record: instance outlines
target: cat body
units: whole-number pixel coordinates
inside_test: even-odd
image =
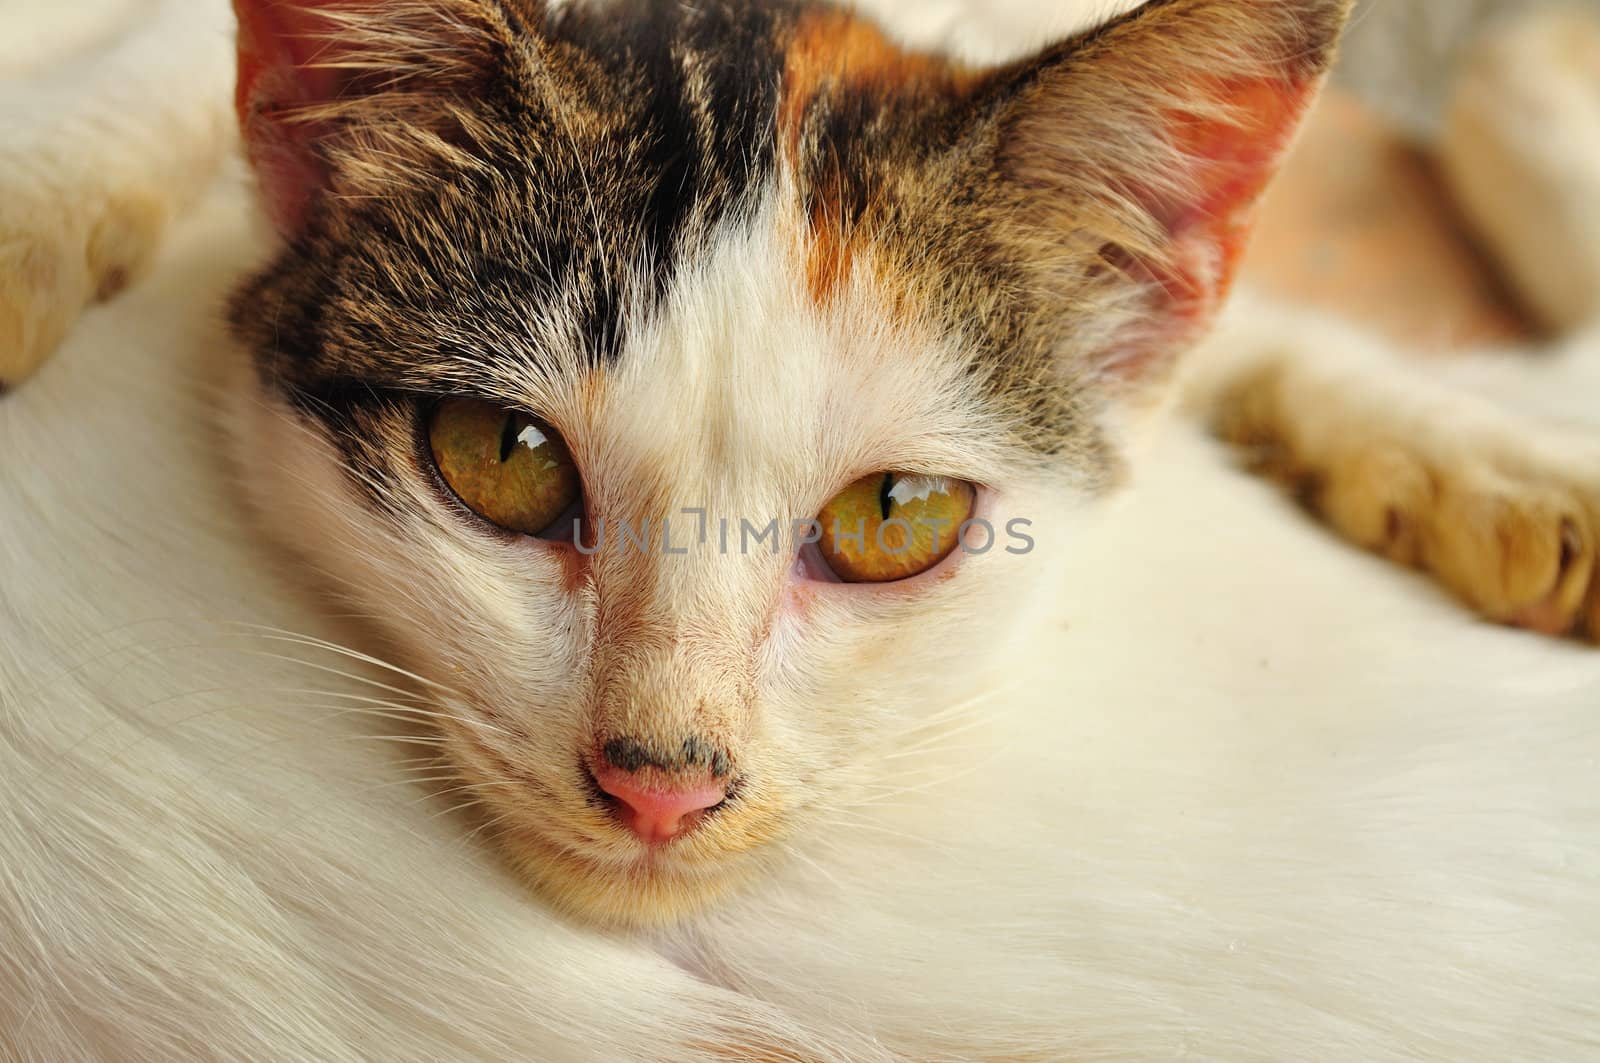
[[[878,289],[793,284],[781,195],[759,191],[691,237],[668,282],[619,289],[654,310],[584,377],[543,360],[566,339],[606,336],[594,288],[558,291],[563,314],[506,321],[493,279],[416,289],[392,256],[345,303],[321,299],[318,342],[298,351],[289,333],[331,288],[250,223],[250,193],[230,176],[187,218],[150,279],[81,324],[60,356],[6,402],[4,656],[0,1049],[19,1058],[952,1059],[1580,1059],[1598,1056],[1595,757],[1600,665],[1583,648],[1475,625],[1429,589],[1325,540],[1187,428],[1153,435],[1126,501],[1099,497],[1127,471],[1127,428],[1145,408],[1074,419],[1089,403],[1006,409],[987,438],[959,419],[1032,381],[988,391],[942,337],[884,317]],[[838,482],[877,468],[927,468],[985,483],[991,524],[1027,519],[1034,550],[965,555],[920,592],[809,585],[771,616],[752,605],[752,568],[781,583],[791,560],[720,551],[595,555],[600,576],[568,602],[571,556],[488,535],[405,462],[427,467],[400,397],[364,404],[339,382],[389,388],[386,372],[534,408],[569,436],[596,507],[653,499],[646,517],[808,518]],[[1192,397],[1240,392],[1241,437],[1283,439],[1297,387],[1361,412],[1426,392],[1376,344],[1330,323],[1246,303],[1194,363]],[[740,801],[682,840],[702,848],[639,871],[628,843],[584,795],[562,792],[595,729],[717,734],[747,781]],[[1509,414],[1451,393],[1521,475],[1583,505],[1584,446],[1527,448]],[[1596,360],[1577,342],[1541,390],[1570,401]],[[1301,471],[1353,467],[1312,430],[1287,446]],[[563,866],[560,829],[600,834],[600,866]],[[474,238],[442,211],[409,213],[444,249]],[[209,314],[250,273],[233,306],[242,341]],[[375,635],[395,667],[338,649]],[[1414,432],[1402,456],[1456,468]],[[281,230],[306,207],[266,196]],[[1488,357],[1458,370],[1463,378],[1507,375]],[[419,322],[449,320],[455,331],[421,342]],[[828,410],[804,436],[794,411]],[[350,259],[326,230],[324,262]],[[398,296],[450,302],[373,309]],[[648,264],[645,245],[605,260]]]

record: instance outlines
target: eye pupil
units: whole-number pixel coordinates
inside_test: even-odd
[[[845,582],[886,583],[907,579],[932,569],[958,548],[961,528],[972,515],[978,491],[973,484],[953,478],[890,472],[865,477],[844,490],[826,505],[817,519],[822,528],[818,549],[831,570]]]
[[[518,415],[511,413],[506,416],[500,439],[499,461],[503,464],[509,460],[517,442],[518,434]]]

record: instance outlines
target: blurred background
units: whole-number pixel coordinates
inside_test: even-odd
[[[1546,338],[1458,211],[1433,151],[1457,76],[1480,40],[1496,35],[1497,26],[1553,9],[1582,9],[1600,18],[1600,0],[1360,0],[1329,92],[1324,96],[1283,176],[1271,192],[1246,267],[1246,281],[1269,293],[1337,312],[1422,352],[1447,352],[1465,347],[1532,343]]]
[[[1600,0],[1360,0],[1347,40],[1339,80],[1390,117],[1423,134],[1433,131],[1454,70],[1477,33],[1493,20],[1540,8],[1559,6],[1587,8],[1600,14]]]

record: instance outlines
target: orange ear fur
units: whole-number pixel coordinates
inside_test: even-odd
[[[1279,167],[1322,83],[1349,8],[1349,0],[1155,0],[1098,31],[997,73],[996,82],[1012,99],[1003,107],[1000,171],[1018,192],[1017,247],[1034,260],[1041,285],[1059,287],[1068,306],[1122,300],[1127,320],[1095,356],[1107,373],[1130,378],[1161,370],[1209,326],[1234,281],[1260,197]]]
[[[237,44],[238,66],[235,105],[249,160],[257,171],[267,211],[281,231],[294,231],[302,225],[315,189],[325,184],[325,175],[311,145],[315,127],[282,120],[291,110],[335,98],[341,86],[339,72],[318,62],[333,24],[306,3],[277,0],[233,0],[239,27]]]
[[[1253,229],[1261,197],[1280,168],[1320,83],[1320,78],[1291,81],[1249,80],[1221,82],[1205,91],[1204,97],[1217,102],[1230,119],[1179,120],[1171,138],[1180,158],[1187,160],[1195,172],[1195,199],[1156,197],[1149,205],[1152,214],[1168,231],[1172,243],[1167,255],[1146,267],[1170,300],[1173,327],[1183,334],[1204,330],[1229,295]],[[1117,362],[1117,371],[1138,373],[1138,361]]]

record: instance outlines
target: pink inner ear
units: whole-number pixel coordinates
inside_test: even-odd
[[[1145,197],[1146,206],[1169,233],[1168,254],[1159,262],[1141,264],[1164,294],[1162,338],[1175,345],[1193,341],[1210,323],[1231,290],[1251,234],[1260,199],[1284,158],[1321,81],[1320,77],[1291,80],[1241,79],[1215,83],[1205,97],[1234,116],[1232,122],[1188,113],[1173,116],[1170,140],[1191,171],[1187,197],[1153,192]],[[1115,372],[1137,377],[1160,352],[1117,359]]]
[[[249,158],[256,171],[267,212],[281,232],[292,235],[304,224],[313,200],[326,183],[327,174],[314,149],[315,125],[284,122],[285,110],[338,98],[342,83],[340,71],[314,65],[330,48],[325,36],[333,26],[317,14],[318,9],[353,6],[350,0],[233,0],[239,25],[236,107]]]

